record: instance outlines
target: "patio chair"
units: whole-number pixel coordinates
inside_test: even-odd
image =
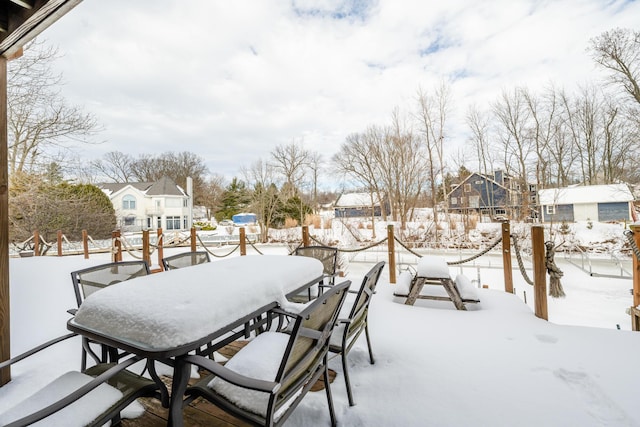
[[[126,368],[141,360],[137,357],[132,357],[117,364],[113,363],[95,365],[83,372],[71,371],[62,375],[0,415],[0,425],[8,427],[20,427],[30,425],[38,421],[43,420],[39,425],[63,425],[71,427],[79,426],[101,426],[110,421],[112,426],[118,424],[121,418],[120,412],[139,397],[153,397],[160,398],[166,407],[168,403],[168,394],[166,388],[162,388],[157,384],[162,384],[154,371],[150,370],[158,382],[134,373]],[[55,344],[77,335],[72,333],[51,340],[0,364],[1,369],[25,359]]]
[[[368,327],[368,312],[370,303],[378,281],[385,264],[384,261],[378,263],[367,272],[352,304],[347,301],[344,305],[339,316],[338,323],[332,334],[330,341],[329,352],[341,355],[344,377],[350,406],[355,406],[349,379],[347,357],[349,352],[364,330],[371,364],[375,363],[372,351],[370,337]]]
[[[268,331],[259,335],[222,366],[202,356],[190,355],[182,359],[181,363],[194,364],[212,373],[186,390],[186,404],[199,397],[205,398],[224,410],[249,423],[264,426],[277,426],[283,424],[318,379],[323,375],[332,426],[337,424],[330,389],[327,365],[327,356],[330,337],[350,283],[346,281],[328,289],[298,314],[287,313],[292,319],[290,333]]]
[[[323,265],[323,277],[320,283],[321,287],[315,286],[309,287],[307,291],[293,296],[290,299],[295,302],[308,302],[319,293],[322,293],[322,285],[334,285],[337,265],[337,257],[338,249],[334,247],[324,246],[310,246],[306,247],[300,247],[295,250],[293,254],[296,256],[305,256],[315,258],[321,261]]]
[[[162,261],[163,266],[166,271],[174,269],[182,268],[191,266],[210,262],[209,252],[204,251],[197,251],[193,252],[187,252],[163,258]]]
[[[85,298],[97,291],[108,286],[137,277],[149,275],[150,271],[147,261],[141,260],[121,262],[103,264],[71,272],[71,276],[78,309]],[[90,341],[83,337],[82,350],[82,355],[81,370],[86,370],[87,354],[91,355],[97,363],[106,361],[109,350],[106,346],[101,346],[102,352],[102,357],[98,357],[90,347]],[[114,362],[119,357],[112,348],[110,354]],[[77,308],[68,310],[69,313],[75,315]]]

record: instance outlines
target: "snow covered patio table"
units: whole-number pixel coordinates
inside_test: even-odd
[[[299,291],[317,282],[323,274],[323,264],[315,258],[271,255],[231,258],[137,278],[105,288],[89,296],[82,304],[75,317],[68,321],[68,329],[104,344],[155,360],[167,361],[171,358],[183,356],[221,337],[270,309],[287,305],[286,296]],[[182,396],[189,375],[185,373],[174,373],[172,396]],[[173,425],[182,425],[181,414],[182,399],[172,399],[170,411]]]

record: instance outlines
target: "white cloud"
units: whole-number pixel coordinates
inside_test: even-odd
[[[62,89],[66,97],[94,112],[107,129],[98,138],[107,144],[82,149],[91,160],[110,150],[134,153],[190,150],[204,157],[212,172],[238,176],[240,168],[266,156],[276,145],[304,138],[305,144],[330,158],[349,133],[362,131],[370,124],[386,124],[395,105],[408,111],[419,87],[432,89],[443,79],[453,79],[451,136],[464,139],[464,113],[471,102],[486,107],[503,90],[522,85],[538,91],[551,82],[568,89],[601,76],[586,52],[589,39],[616,26],[633,28],[640,20],[640,3],[629,1],[569,0],[560,2],[531,0],[479,2],[456,0],[441,2],[416,0],[344,1],[240,1],[234,2],[195,0],[187,3],[171,0],[148,2],[86,0],[44,33],[66,55],[58,64],[68,84]]]

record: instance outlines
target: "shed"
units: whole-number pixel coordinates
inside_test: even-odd
[[[538,203],[540,207],[542,222],[562,222],[586,221],[590,220],[599,222],[616,221],[626,221],[631,220],[634,197],[627,184],[611,184],[607,185],[578,186],[538,190]]]
[[[382,217],[381,204],[378,196],[362,192],[364,193],[348,193],[340,195],[335,204],[334,209],[336,218],[369,217],[373,216],[378,217]]]

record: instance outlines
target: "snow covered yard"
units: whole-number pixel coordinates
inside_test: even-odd
[[[568,296],[561,300],[549,299],[550,323],[536,318],[530,308],[532,295],[524,305],[521,296],[502,293],[502,270],[482,270],[482,281],[492,289],[477,289],[482,303],[469,306],[469,312],[457,311],[450,302],[419,301],[413,306],[405,306],[400,299],[393,297],[393,285],[388,283],[388,270],[384,270],[371,306],[370,323],[376,365],[370,365],[363,337],[348,357],[356,406],[348,406],[339,360],[331,360],[330,367],[339,373],[332,386],[339,423],[346,426],[481,426],[566,426],[640,426],[640,407],[637,403],[636,382],[640,375],[640,334],[628,331],[630,321],[624,310],[631,302],[630,281],[592,278],[569,265],[561,265],[566,269],[563,284]],[[85,261],[80,257],[11,259],[12,351],[16,354],[49,338],[66,332],[67,309],[75,306],[69,271],[108,261],[100,256]],[[12,371],[13,381],[0,389],[0,413],[62,373],[80,367],[80,340],[75,338],[31,360],[16,365]],[[287,423],[292,426],[329,425],[329,419],[324,392],[308,394]],[[363,275],[374,263],[354,263],[349,264],[347,277],[358,285]],[[516,288],[521,294],[527,285],[516,281]],[[627,330],[615,330],[616,324]]]

